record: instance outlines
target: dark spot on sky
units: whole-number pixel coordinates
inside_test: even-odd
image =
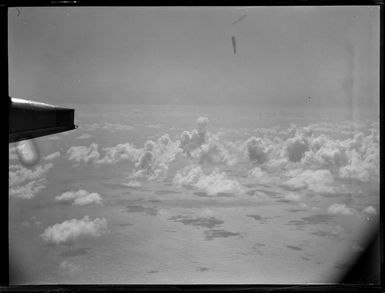
[[[150,201],[148,202],[160,203],[161,201],[160,200],[152,199],[147,201]]]
[[[152,271],[148,271],[148,273],[152,274],[160,272],[157,270],[150,270]]]
[[[224,230],[219,230],[214,229],[206,231],[205,232],[206,240],[212,240],[215,238],[225,238],[233,236],[240,236],[240,233],[237,233]]]
[[[175,222],[179,222],[185,224],[183,225],[187,225],[198,226],[208,228],[210,229],[216,226],[220,225],[224,223],[224,221],[214,218],[216,217],[212,217],[206,218],[208,217],[196,218],[190,218],[182,216],[175,216],[168,219]]]
[[[152,216],[156,216],[158,214],[158,210],[156,208],[152,207],[145,207],[138,205],[134,205],[130,206],[126,206],[126,208],[127,212],[134,213],[141,213],[139,212],[145,213]]]
[[[76,249],[69,249],[65,251],[60,254],[61,257],[71,257],[83,255],[87,254],[89,248],[78,248]]]
[[[304,256],[302,256],[301,259],[303,259],[307,261],[310,261],[310,259]]]
[[[293,250],[300,251],[302,250],[302,248],[297,246],[286,245],[286,247]]]

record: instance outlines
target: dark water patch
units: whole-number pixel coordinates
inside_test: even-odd
[[[180,192],[173,190],[159,190],[154,192],[156,193],[154,194],[160,195],[175,194],[181,193]]]
[[[157,216],[158,212],[158,209],[153,207],[146,207],[138,205],[128,205],[130,206],[126,206],[126,211],[130,213],[145,213],[152,216]]]
[[[256,190],[248,190],[246,193],[246,195],[254,195],[256,192]]]
[[[162,201],[154,199],[151,199],[147,201],[155,203],[159,203]]]
[[[316,214],[318,215],[307,216],[309,217],[304,217],[300,220],[293,220],[289,221],[286,225],[294,225],[298,227],[302,227],[305,225],[313,225],[327,223],[332,219],[334,218],[334,215],[322,214]]]
[[[334,215],[322,214],[316,214],[318,215],[314,215],[302,218],[307,224],[317,224],[326,223],[330,221],[330,220],[334,218]]]
[[[197,271],[204,272],[205,271],[209,271],[209,268],[203,267],[197,267]]]
[[[249,188],[254,188],[260,186],[260,184],[250,183],[252,184],[245,184],[243,185]]]
[[[265,247],[266,245],[262,243],[256,242],[258,243],[255,243],[252,247],[253,249],[262,248],[260,247]]]
[[[87,254],[89,248],[79,248],[75,249],[69,249],[65,251],[60,254],[61,257],[73,257]]]
[[[301,251],[303,249],[301,247],[289,245],[286,245],[287,248],[298,251]]]
[[[152,274],[160,272],[157,270],[151,270],[146,273],[148,273]]]
[[[216,194],[218,195],[216,196],[221,197],[234,197],[235,195],[234,193],[220,192]]]
[[[119,223],[118,225],[122,227],[131,226],[134,224],[128,223]]]
[[[275,191],[260,189],[256,190],[260,192],[261,192],[269,196],[275,197],[279,197],[280,195],[280,193]]]
[[[296,213],[300,212],[304,212],[308,211],[305,209],[297,209],[293,208],[295,209],[287,209],[285,210],[291,212]]]
[[[168,219],[171,220],[175,222],[179,222],[184,224],[185,225],[189,225],[203,227],[208,228],[210,229],[215,227],[224,223],[224,221],[217,219],[214,217],[191,218],[182,216],[174,216]]]
[[[230,232],[231,231],[213,229],[204,232],[207,240],[209,241],[214,239],[215,238],[225,238],[233,236],[240,236],[240,233]]]
[[[324,231],[317,231],[310,234],[322,237],[336,237],[338,236],[330,232]]]
[[[206,192],[198,191],[196,192],[193,193],[193,194],[198,196],[201,197],[208,197],[208,194]]]
[[[265,222],[269,219],[271,219],[271,217],[263,217],[257,214],[253,214],[255,215],[247,215],[247,217],[250,217],[257,221],[258,221],[262,224],[267,223]]]

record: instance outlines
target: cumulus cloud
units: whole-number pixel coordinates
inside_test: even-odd
[[[78,163],[84,162],[85,163],[90,163],[94,162],[98,160],[100,156],[100,154],[98,150],[98,146],[96,143],[92,143],[89,147],[85,146],[73,146],[69,148],[67,152],[67,156],[68,160],[77,162]]]
[[[352,215],[356,213],[356,211],[352,208],[348,207],[346,204],[342,203],[343,204],[337,203],[335,203],[328,207],[328,213],[338,215],[336,214],[347,215]]]
[[[123,144],[119,144],[115,146],[111,147],[107,147],[103,149],[105,153],[104,157],[96,161],[96,163],[101,164],[110,164],[117,163],[123,161],[130,161],[134,162],[138,160],[142,152],[141,150],[136,148],[130,143],[125,143]]]
[[[266,141],[261,138],[251,137],[245,142],[244,147],[246,149],[248,157],[251,161],[254,161],[261,164],[265,162],[268,158],[269,153],[272,149],[271,148],[266,142]]]
[[[79,220],[77,219],[68,220],[61,223],[50,226],[40,235],[45,242],[50,243],[57,245],[64,244],[72,244],[76,241],[80,239],[91,238],[97,238],[103,236],[107,231],[107,220],[104,218],[91,220],[88,216],[83,217],[85,218]]]
[[[83,206],[88,205],[93,203],[101,205],[102,203],[102,197],[97,193],[91,193],[85,190],[79,189],[81,190],[75,191],[68,191],[63,193],[59,196],[55,196],[55,200],[61,202],[72,202],[73,205],[79,206]]]
[[[260,167],[257,166],[250,170],[249,169],[248,176],[255,179],[256,179],[258,183],[267,183],[271,181],[272,180],[271,176],[260,168]]]
[[[334,178],[329,170],[321,169],[323,170],[293,170],[287,173],[294,177],[288,180],[283,184],[293,189],[307,189],[316,192],[324,192],[331,193],[335,190],[332,185],[334,182]]]
[[[237,180],[228,179],[226,173],[221,172],[217,169],[215,169],[208,175],[205,174],[200,166],[191,165],[186,167],[181,171],[177,172],[173,180],[174,184],[178,186],[189,186],[197,188],[204,191],[209,195],[216,195],[219,193],[243,193],[244,189]]]
[[[9,165],[9,195],[24,199],[31,199],[38,193],[46,187],[47,182],[45,178],[45,174],[53,167],[53,163],[49,163],[42,165],[40,165],[32,169],[26,168],[19,165]]]
[[[60,157],[61,153],[58,151],[53,153],[52,153],[48,155],[43,159],[47,160],[52,160],[56,158]]]
[[[377,210],[372,206],[367,206],[367,207],[363,209],[363,213],[374,215],[377,215]]]

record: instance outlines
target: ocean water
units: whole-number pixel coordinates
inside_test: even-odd
[[[184,284],[207,283],[257,284],[282,283],[336,283],[349,268],[358,254],[365,248],[367,238],[378,226],[379,202],[379,117],[377,111],[328,108],[265,108],[226,106],[81,105],[66,105],[75,108],[77,130],[34,139],[39,159],[35,166],[24,166],[17,154],[17,144],[10,144],[10,271],[12,284],[78,284],[84,283],[107,284]]]

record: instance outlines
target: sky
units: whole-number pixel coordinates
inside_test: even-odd
[[[379,7],[354,7],[195,7],[142,8],[124,7],[22,7],[9,9],[9,93],[12,97],[32,99],[53,104],[70,103],[107,103],[148,104],[241,105],[260,107],[302,107],[378,108],[379,98]],[[231,44],[233,35],[236,41],[237,50],[235,55]],[[240,22],[232,23],[246,14]]]

